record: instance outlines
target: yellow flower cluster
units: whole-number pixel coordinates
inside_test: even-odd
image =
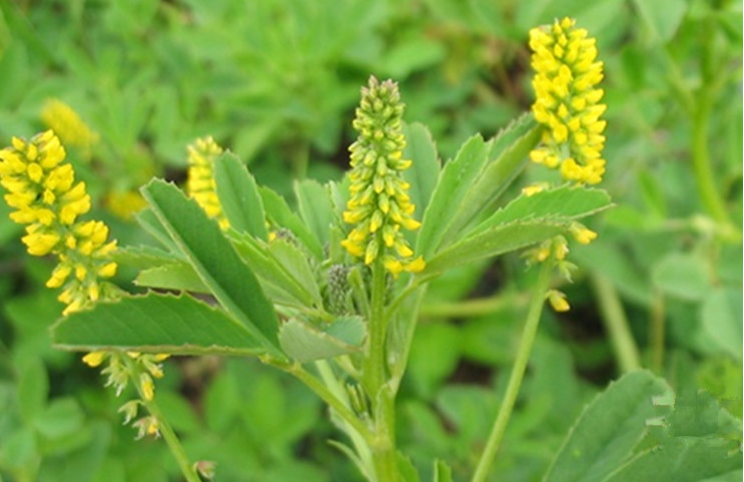
[[[411,217],[415,209],[407,192],[411,185],[403,179],[401,173],[412,164],[411,160],[403,159],[403,151],[406,141],[402,133],[401,117],[404,109],[396,83],[388,80],[381,83],[371,76],[368,86],[362,89],[362,97],[353,126],[360,136],[351,146],[350,198],[343,216],[345,222],[355,225],[342,244],[352,256],[362,258],[368,266],[381,255],[386,270],[397,276],[401,271],[418,272],[426,266],[421,256],[412,260],[413,252],[400,231],[401,227],[410,230],[419,229],[420,223]]]
[[[90,148],[98,141],[99,137],[97,133],[91,130],[88,126],[70,106],[60,100],[52,98],[46,101],[41,113],[41,120],[49,129],[53,130],[65,145],[79,147],[87,157],[90,153]]]
[[[220,203],[216,193],[216,188],[213,173],[213,166],[215,159],[224,151],[210,136],[198,139],[187,148],[189,169],[188,168],[187,193],[196,200],[198,204],[202,207],[209,217],[217,219],[221,229],[228,229],[229,221],[224,217]]]
[[[603,96],[603,90],[594,87],[603,79],[603,63],[597,60],[596,39],[588,37],[586,29],[575,28],[575,20],[565,18],[549,26],[534,28],[530,31],[529,45],[533,52],[532,67],[536,73],[532,83],[536,94],[536,100],[532,107],[536,121],[547,127],[542,139],[542,145],[529,154],[532,160],[552,168],[560,167],[560,172],[565,179],[582,183],[595,184],[600,182],[605,171],[605,161],[602,156],[605,138],[602,134],[607,122],[599,119],[607,107],[599,102]]]
[[[122,358],[125,354],[109,351],[95,351],[87,354],[83,357],[83,362],[91,367],[98,367],[108,358],[109,362],[103,372],[109,376],[107,385],[112,385],[116,388],[117,396],[125,388],[129,379],[135,379],[144,400],[151,401],[154,397],[154,383],[153,378],[159,379],[164,376],[161,362],[169,358],[170,354],[144,354],[137,352],[127,352],[126,355],[137,364],[140,373],[136,377]]]
[[[12,145],[0,151],[0,184],[10,192],[4,196],[6,203],[16,210],[9,215],[15,222],[26,225],[26,234],[22,239],[31,255],[42,256],[52,253],[58,257],[59,263],[46,283],[49,288],[65,287],[57,299],[68,305],[64,313],[75,311],[102,297],[100,278],[109,278],[115,274],[117,266],[109,257],[116,248],[116,241],[107,242],[109,229],[102,221],[78,221],[77,217],[90,211],[91,203],[83,182],[75,183],[72,165],[64,162],[66,153],[57,136],[50,130],[33,137],[29,142],[13,137]]]

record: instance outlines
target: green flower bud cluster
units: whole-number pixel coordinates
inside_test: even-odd
[[[360,137],[350,146],[352,170],[349,175],[351,197],[343,216],[345,222],[355,225],[342,244],[350,254],[363,259],[368,266],[381,256],[387,270],[397,276],[401,271],[418,272],[426,266],[421,256],[412,260],[413,252],[401,232],[401,227],[410,230],[418,229],[421,224],[412,217],[415,209],[408,194],[410,184],[402,178],[402,172],[411,166],[412,161],[402,158],[406,142],[403,135],[401,120],[404,107],[396,84],[390,80],[380,82],[371,76],[368,86],[362,89],[362,97],[353,125]]]

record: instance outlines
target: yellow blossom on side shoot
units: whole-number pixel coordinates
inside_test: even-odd
[[[382,82],[371,76],[368,86],[362,89],[362,97],[353,125],[359,136],[351,146],[350,198],[343,216],[345,222],[354,226],[342,244],[351,255],[362,259],[368,266],[381,257],[386,269],[396,277],[402,271],[417,272],[423,270],[425,263],[421,257],[413,258],[413,252],[400,229],[415,230],[421,226],[412,216],[415,209],[408,194],[410,184],[402,179],[402,172],[410,167],[412,161],[403,158],[403,150],[407,144],[402,132],[401,120],[404,107],[396,84],[390,80]]]
[[[199,138],[187,148],[189,169],[188,168],[187,193],[196,200],[198,204],[202,207],[209,217],[217,219],[221,228],[226,230],[229,226],[229,222],[223,215],[221,206],[217,196],[213,170],[214,161],[224,151],[211,137]]]
[[[44,105],[41,114],[41,120],[49,129],[53,130],[60,139],[64,145],[79,147],[86,156],[89,156],[91,147],[98,141],[99,137],[97,133],[91,130],[88,126],[70,106],[58,99],[51,98],[47,100]]]
[[[574,223],[570,226],[569,231],[577,242],[581,244],[588,244],[597,238],[597,233],[593,231],[578,223]]]
[[[60,262],[45,285],[51,288],[64,288],[58,299],[67,305],[64,314],[79,310],[102,298],[109,296],[110,287],[99,280],[115,276],[117,265],[111,259],[111,254],[116,248],[116,241],[107,242],[109,229],[102,221],[78,221],[77,217],[90,211],[91,203],[83,182],[75,183],[72,165],[65,161],[66,151],[52,130],[34,136],[29,142],[13,137],[11,146],[0,151],[0,185],[10,192],[3,197],[8,205],[16,210],[10,214],[11,219],[26,226],[26,234],[22,239],[30,254],[37,256],[55,254]]]
[[[581,183],[596,184],[600,182],[605,171],[605,160],[601,157],[606,137],[602,135],[607,122],[599,119],[607,107],[600,102],[604,94],[603,90],[595,87],[603,78],[603,63],[597,60],[596,39],[589,37],[587,30],[575,27],[575,20],[565,18],[551,25],[531,29],[529,44],[533,53],[531,62],[535,75],[532,83],[537,97],[532,107],[536,121],[546,127],[542,140],[542,145],[530,153],[531,159],[550,168],[559,168],[564,179]]]
[[[557,312],[565,312],[570,310],[570,306],[566,299],[565,294],[559,291],[555,290],[549,290],[546,296],[552,308]]]

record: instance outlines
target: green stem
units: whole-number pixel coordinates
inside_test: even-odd
[[[596,294],[603,321],[608,332],[613,350],[621,372],[625,373],[641,368],[639,353],[629,327],[628,321],[618,294],[611,282],[606,276],[598,273],[592,273],[589,278]]]
[[[712,106],[711,97],[707,87],[703,86],[696,97],[697,104],[692,121],[692,163],[699,194],[703,204],[711,217],[721,223],[729,223],[724,202],[714,179],[708,144],[708,137],[709,123]]]
[[[651,368],[656,373],[661,374],[663,369],[664,353],[665,328],[664,301],[663,295],[657,291],[652,302],[650,314],[651,320],[651,331],[650,335],[652,352],[651,355]]]
[[[541,269],[528,310],[527,318],[523,330],[517,353],[506,390],[496,419],[492,428],[485,448],[479,460],[471,482],[482,482],[486,480],[491,465],[502,440],[517,397],[530,356],[537,331],[546,293],[548,289],[551,276],[554,266],[554,260],[550,258],[542,263]]]
[[[138,381],[142,371],[132,359],[128,355],[124,354],[122,356],[131,374],[133,385],[135,386],[141,401],[151,416],[155,417],[158,422],[158,428],[177,463],[183,475],[187,482],[201,482],[201,480],[194,470],[190,462],[180,441],[157,404],[154,399],[147,400]]]
[[[385,308],[385,297],[387,289],[386,274],[381,258],[378,257],[372,265],[372,281],[370,309],[371,315],[368,321],[369,339],[366,356],[363,365],[363,379],[365,388],[370,399],[375,422],[375,438],[371,447],[377,482],[395,482],[398,478],[394,427],[395,423],[394,401],[395,395],[387,383],[388,370],[386,357],[387,335],[387,319]]]
[[[341,419],[352,427],[363,437],[370,442],[374,438],[369,430],[353,412],[345,405],[343,401],[330,391],[328,387],[308,372],[297,362],[285,365],[272,362],[268,362],[292,375],[302,382],[324,401],[339,415]]]
[[[369,446],[370,436],[367,431],[366,437],[359,433],[350,423],[343,419],[341,419],[342,428],[350,438],[357,454],[362,465],[360,469],[369,480],[373,471],[373,466],[370,448]],[[323,359],[314,363],[323,382],[334,395],[337,398],[343,402],[346,407],[350,406],[348,394],[334,373],[328,362]]]
[[[426,316],[432,316],[444,318],[461,317],[470,317],[493,313],[508,307],[521,307],[526,304],[527,298],[518,294],[511,293],[506,295],[502,294],[490,297],[451,302],[426,302],[421,307],[421,315]]]

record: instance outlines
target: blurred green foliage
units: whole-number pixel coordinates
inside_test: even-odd
[[[183,180],[186,144],[207,133],[249,162],[259,181],[286,194],[295,178],[336,179],[347,165],[350,124],[360,87],[370,74],[398,79],[407,108],[405,120],[428,125],[445,161],[473,131],[491,135],[531,103],[529,53],[525,44],[529,28],[569,14],[596,36],[606,73],[608,189],[618,205],[595,224],[601,239],[570,254],[582,267],[566,290],[573,307],[569,314],[547,315],[535,346],[526,383],[494,470],[494,481],[536,481],[542,476],[580,410],[620,369],[603,308],[608,301],[589,281],[603,275],[622,302],[622,312],[640,349],[642,364],[665,376],[676,391],[706,390],[736,417],[742,417],[742,92],[742,2],[722,0],[565,0],[254,1],[0,1],[0,139],[6,144],[12,135],[29,136],[44,128],[39,115],[48,97],[67,102],[100,137],[87,164],[74,148],[70,156],[121,243],[140,237],[131,224],[103,211],[107,191],[135,189],[156,174]],[[122,401],[101,387],[101,378],[72,355],[51,348],[47,329],[62,309],[43,285],[51,265],[26,257],[4,203],[0,203],[0,481],[175,481],[177,470],[162,442],[137,441],[115,413]],[[456,270],[432,285],[399,404],[401,449],[418,465],[437,457],[446,458],[458,480],[465,478],[480,452],[505,385],[531,282],[520,259],[509,258],[496,264]],[[318,402],[301,386],[251,361],[185,358],[169,362],[157,395],[193,458],[215,460],[220,481],[355,480],[358,474],[326,441],[335,435]],[[725,210],[723,217],[701,187],[700,156],[708,156],[716,197]],[[545,179],[546,172],[531,166],[524,182]],[[420,466],[425,480],[434,467]]]

